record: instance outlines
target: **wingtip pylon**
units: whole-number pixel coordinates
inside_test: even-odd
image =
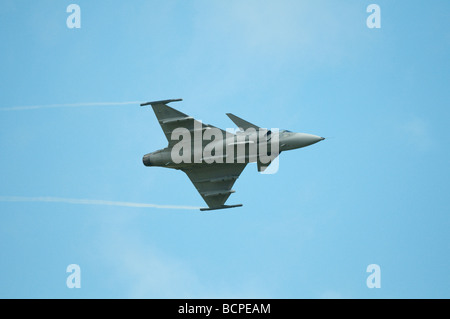
[[[241,207],[244,205],[242,204],[238,204],[234,205],[224,205],[216,207],[200,208],[200,211],[207,211],[223,209],[233,208],[237,207]]]
[[[144,106],[158,104],[166,104],[171,102],[175,102],[182,101],[182,99],[180,98],[178,99],[173,99],[161,100],[157,101],[147,102],[140,104],[140,106]]]

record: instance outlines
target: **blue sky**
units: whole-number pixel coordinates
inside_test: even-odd
[[[449,161],[448,102],[450,29],[448,21],[449,1],[437,1],[180,1],[43,1],[25,2],[3,0],[0,21],[0,139],[0,298],[411,298],[449,298]],[[262,127],[281,128],[325,136],[327,140],[309,147],[281,154],[277,174],[259,175],[254,164],[249,165],[236,183],[228,204],[244,203],[242,208],[205,213],[194,210],[125,207],[47,202],[9,202],[10,196],[68,198],[188,206],[205,206],[202,199],[183,172],[142,166],[142,154],[165,147],[167,142],[151,109],[134,104],[98,106],[93,103],[142,102],[170,98],[184,98],[172,106],[202,121],[223,128],[235,127],[225,115],[228,111]],[[366,28],[367,6],[373,2],[381,7],[381,29]],[[81,269],[81,289],[66,287],[66,266],[77,263]],[[67,29],[67,5],[77,3],[81,9],[81,29]],[[381,288],[368,289],[366,267],[375,263],[381,268]],[[92,103],[88,106],[10,110],[15,107]]]

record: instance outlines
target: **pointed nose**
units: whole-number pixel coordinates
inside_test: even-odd
[[[316,143],[325,139],[325,138],[316,135],[303,133],[296,133],[289,137],[285,146],[286,149],[293,149],[305,147]]]
[[[320,141],[324,140],[324,138],[316,135],[303,133],[296,133],[300,136],[297,137],[298,141],[301,146],[300,147],[308,146],[316,143]]]

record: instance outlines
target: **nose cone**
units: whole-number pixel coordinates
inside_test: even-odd
[[[300,133],[296,133],[300,135],[297,138],[299,139],[299,143],[305,145],[300,147],[302,147],[311,145],[316,143],[325,139],[325,138],[318,136],[310,134]]]
[[[295,149],[305,147],[316,143],[325,139],[325,138],[318,136],[310,134],[302,133],[292,133],[292,135],[287,138],[284,143],[282,148],[286,150],[293,149]]]

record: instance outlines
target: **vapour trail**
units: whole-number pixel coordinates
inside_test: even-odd
[[[125,202],[111,201],[102,200],[82,199],[65,198],[53,197],[33,197],[11,196],[0,196],[0,202],[44,202],[63,203],[72,204],[93,205],[116,206],[122,207],[145,208],[171,209],[190,210],[197,210],[201,207],[185,206],[167,205],[163,205],[144,203]]]
[[[138,101],[128,101],[126,102],[88,102],[82,103],[60,104],[37,105],[27,106],[20,106],[6,107],[0,108],[0,111],[14,111],[29,110],[49,108],[64,108],[75,107],[98,106],[114,106],[125,105],[138,104],[142,102]]]

